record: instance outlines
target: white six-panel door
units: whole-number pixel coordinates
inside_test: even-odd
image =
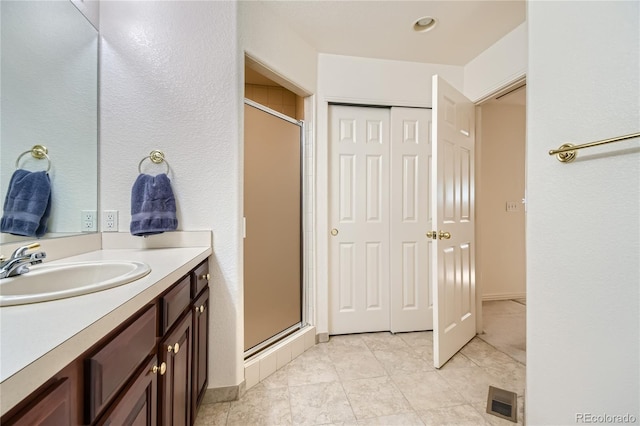
[[[388,109],[339,106],[331,106],[329,110],[330,132],[330,178],[331,198],[330,203],[330,304],[329,329],[331,334],[389,330],[389,191],[389,113]]]
[[[433,318],[430,290],[429,253],[430,243],[424,234],[431,228],[429,215],[430,119],[431,110],[404,108],[375,108],[332,105],[329,109],[330,145],[330,262],[330,297],[329,334],[338,334],[390,330],[394,332],[431,329]]]
[[[430,283],[429,264],[431,243],[424,234],[431,229],[430,207],[431,129],[431,110],[418,108],[406,108],[392,107],[391,112],[391,200],[390,284],[391,332],[400,332],[428,330],[433,328],[432,294]]]
[[[474,114],[474,104],[437,75],[433,77],[433,151],[434,165],[432,173],[432,212],[435,237],[432,243],[432,272],[434,304],[434,366],[439,369],[476,334],[474,208],[474,139],[475,135]]]

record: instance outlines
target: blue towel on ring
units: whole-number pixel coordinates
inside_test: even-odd
[[[133,236],[144,236],[158,234],[167,231],[177,230],[176,203],[168,176],[164,173],[155,176],[145,174],[140,174],[134,183],[131,194],[131,218],[130,231]]]
[[[11,177],[7,194],[5,198],[3,215],[0,221],[0,232],[29,237],[41,237],[47,232],[47,222],[50,214],[51,204],[51,183],[49,175],[46,171],[31,172],[23,169],[17,169]]]

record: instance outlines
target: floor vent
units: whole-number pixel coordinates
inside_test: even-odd
[[[488,394],[486,412],[496,416],[517,423],[517,394],[513,392],[490,386]]]

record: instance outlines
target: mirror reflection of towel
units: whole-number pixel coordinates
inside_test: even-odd
[[[140,174],[134,183],[131,194],[131,218],[130,231],[133,236],[142,236],[158,234],[167,231],[177,230],[176,204],[174,196],[168,176],[164,173],[154,176],[146,174]]]
[[[41,237],[47,232],[47,222],[49,217],[51,205],[51,184],[49,174],[45,171],[32,172],[22,169],[18,169],[12,175],[5,200],[3,216],[0,222],[0,231],[17,235],[32,237]]]

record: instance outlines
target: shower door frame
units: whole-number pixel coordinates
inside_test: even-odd
[[[299,183],[300,187],[300,202],[299,206],[300,216],[299,230],[300,234],[300,240],[299,244],[300,254],[300,322],[297,323],[281,331],[260,343],[244,351],[244,359],[246,360],[257,354],[286,337],[301,329],[308,324],[307,287],[307,275],[305,272],[305,230],[306,212],[304,207],[305,203],[305,177],[307,176],[305,158],[306,158],[305,145],[305,124],[303,120],[297,120],[249,99],[245,98],[244,104],[255,108],[261,111],[298,126],[300,130],[299,144],[300,156],[300,179]],[[246,238],[246,218],[243,218],[243,237]]]

